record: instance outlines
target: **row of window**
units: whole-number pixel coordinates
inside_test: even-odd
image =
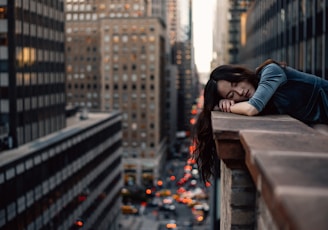
[[[121,85],[115,84],[113,86],[113,90],[119,90],[120,88],[124,90],[138,90],[138,86],[135,84],[130,85],[130,86],[126,84]],[[90,88],[96,89],[98,88],[96,84],[90,85],[92,84],[86,84],[80,83],[82,84],[74,84],[74,89],[81,89],[81,90],[86,89],[92,89]],[[149,90],[153,91],[155,90],[155,86],[152,84],[151,83],[148,88],[147,85],[143,84],[142,84],[140,86],[141,91],[142,90]],[[68,84],[67,86],[68,90],[69,90],[73,89],[73,85],[72,84]],[[104,87],[105,90],[110,90],[110,87],[107,83]]]
[[[142,13],[138,12],[136,13],[109,13],[108,16],[104,13],[72,13],[74,14],[68,13],[66,15],[66,21],[97,21],[98,19],[107,18],[107,17],[112,18],[122,18],[139,17],[143,15]]]
[[[122,4],[99,4],[97,5],[87,4],[83,2],[73,2],[70,0],[66,0],[67,4],[66,5],[66,10],[69,11],[91,11],[100,10],[102,11],[106,10],[106,5],[108,10],[115,10],[119,11],[126,10],[132,10],[137,11],[141,9],[144,9],[143,5],[138,4],[136,3],[132,4],[132,5],[128,3]],[[72,2],[73,4],[70,3]]]
[[[33,72],[17,72],[16,75],[16,84],[17,86],[24,85],[38,85],[43,86],[41,85],[48,86],[46,85],[52,86],[56,84],[61,84],[65,82],[65,74],[61,72],[58,73],[54,72],[39,72],[41,73]],[[0,79],[3,80],[3,79],[4,78]]]
[[[21,117],[19,117],[18,123],[17,134],[17,138],[18,146],[36,139],[40,137],[43,137],[48,134],[64,128],[66,121],[64,114],[56,116],[55,114],[50,117],[47,117],[43,119],[36,122],[32,121],[31,123],[27,123],[26,121],[21,119]],[[38,114],[40,115],[41,114],[40,110],[38,110]]]
[[[135,155],[137,158],[138,152],[137,147],[140,147],[140,152],[143,152],[147,155],[152,155],[152,149],[150,153],[146,154],[144,151],[147,149],[147,142],[141,140],[137,140],[137,136],[136,132],[133,132],[131,136],[133,136],[134,140],[127,142],[129,141],[124,141],[123,144],[123,146],[125,150],[123,153],[124,158],[125,157],[128,157],[132,155]],[[151,140],[148,147],[153,148],[155,147],[154,141],[153,143]],[[123,135],[123,139],[127,140],[128,134],[128,132],[125,132],[125,135]],[[151,132],[148,136],[153,138],[154,136],[153,132],[152,134]],[[129,147],[133,149],[128,150]]]
[[[137,94],[135,93],[131,93],[131,95],[129,95],[125,94],[121,95],[117,93],[113,93],[112,96],[112,97],[114,100],[114,105],[115,109],[116,107],[118,108],[115,103],[120,99],[123,101],[121,102],[127,102],[131,99],[133,99],[135,102],[138,97],[138,94],[141,100],[142,101],[149,100],[146,95],[145,93]],[[93,99],[98,99],[98,91],[96,91],[93,93],[92,94],[89,90],[88,93],[82,93],[80,94],[76,93],[74,94],[70,92],[67,93],[67,99],[73,99],[86,98],[90,100]],[[111,98],[111,94],[107,93],[105,93],[103,98],[106,102],[107,101]],[[142,108],[146,108],[145,104],[140,103],[142,104],[138,105]],[[149,99],[153,101],[155,99],[152,97]]]
[[[112,77],[113,81],[116,82],[120,81],[121,80],[125,82],[128,81],[136,82],[137,81],[140,79],[142,80],[146,80],[147,79],[147,75],[145,74],[140,74],[140,76],[139,78],[137,74],[131,74],[130,78],[128,75],[129,74],[123,73],[120,77],[116,74],[115,73]],[[76,73],[74,74],[68,74],[67,76],[67,80],[69,81],[73,80],[84,79],[91,80],[91,79],[96,81],[99,78],[95,75],[94,74],[92,78],[90,75],[86,75],[83,73]],[[109,75],[105,75],[103,79],[108,82],[111,78]],[[154,80],[154,75],[150,75],[148,79],[152,81]],[[108,88],[107,86],[104,87]]]
[[[58,93],[54,94],[51,94],[35,96],[28,97],[22,98],[17,98],[17,112],[21,112],[23,111],[39,109],[39,108],[46,107],[54,106],[60,104],[64,104],[65,102],[65,94],[63,93]],[[6,99],[10,97],[5,93],[2,93],[1,96],[3,97],[0,101],[0,112],[7,113],[9,112],[9,100]]]
[[[67,63],[76,62],[91,62],[91,61],[95,62],[98,60],[96,56],[90,56],[87,54],[79,57],[77,56],[70,56],[66,57]],[[150,54],[146,55],[147,54],[142,54],[138,56],[140,60],[146,61],[146,56],[150,62],[155,62],[155,56],[154,54]],[[134,62],[137,61],[137,54],[135,53],[130,53],[127,55],[121,56],[121,59],[125,60],[126,62],[128,58],[129,59]],[[110,62],[111,57],[107,55],[103,57],[104,69],[108,71],[110,67],[109,64],[105,64]],[[118,54],[113,54],[112,57],[114,63],[115,63],[119,62],[120,58]],[[123,70],[127,70],[127,68],[128,68],[126,64],[123,64]],[[67,49],[68,56],[71,49],[69,46]],[[145,52],[142,47],[141,52]],[[135,68],[134,64],[132,64],[132,68]],[[87,52],[90,52],[90,49],[87,49]],[[75,70],[79,67],[75,66]],[[96,52],[96,49],[92,51]],[[92,67],[91,66],[87,68],[87,69]],[[71,65],[68,66],[71,68]],[[188,58],[188,56],[185,57]],[[190,60],[190,55],[189,58]],[[85,68],[80,68],[83,69]]]
[[[104,35],[104,41],[108,42],[110,38],[108,37],[111,30],[114,35],[123,34],[131,34],[131,37],[132,41],[136,40],[139,34],[144,35],[147,33],[146,27],[143,25],[138,26],[136,25],[132,25],[128,27],[124,25],[116,26],[118,25],[112,25],[110,26],[106,24],[102,26],[102,31]],[[97,27],[93,24],[96,24],[94,23],[87,22],[82,25],[76,26],[75,23],[67,23],[66,28],[66,34],[76,33],[81,32],[79,33],[84,33],[92,35],[98,31]],[[155,30],[154,25],[153,27],[152,25],[148,27],[149,32],[154,32]],[[79,39],[84,42],[84,37],[80,38],[82,37],[77,36],[76,39]]]
[[[34,0],[25,1],[27,0],[17,0],[15,1],[15,5],[18,9],[21,8],[29,12],[33,13],[37,13],[38,15],[42,15],[46,17],[49,17],[58,21],[62,21],[63,17],[64,9],[63,1],[61,0],[42,0],[42,4],[39,0],[36,1]]]
[[[83,78],[86,75],[82,74],[86,71],[87,72],[97,71],[97,66],[95,65],[91,65],[89,64],[84,67],[76,66],[74,66],[74,71],[73,70],[73,65],[69,64],[66,66],[66,70],[69,75],[75,72],[81,72],[79,76]],[[146,71],[148,65],[148,70],[152,72],[156,71],[155,70],[155,64],[151,64],[147,65],[145,64],[141,64],[140,66],[140,70],[142,71]],[[105,72],[109,72],[111,67],[109,64],[105,64],[107,65],[104,65],[103,69]],[[119,64],[113,64],[113,71],[115,71],[116,72],[120,70]],[[131,70],[133,71],[137,70],[137,66],[136,64],[132,64],[131,66]],[[122,70],[125,71],[127,71],[128,66],[125,64],[122,65]],[[141,74],[142,76],[141,78],[145,77],[145,74]],[[74,76],[76,76],[77,73],[75,73]]]
[[[99,105],[97,101],[96,102],[92,102],[88,101],[86,102],[84,101],[80,102],[76,99],[79,98],[85,98],[84,95],[73,95],[76,97],[72,98],[72,96],[70,96],[68,98],[68,103],[70,103],[70,100],[75,101],[73,102],[74,106],[81,107],[94,108],[98,108]],[[111,108],[110,104],[105,102],[104,105],[104,109],[107,111],[116,110],[120,110],[122,109],[122,105],[119,102],[115,101]],[[155,110],[155,106],[153,103],[149,103],[145,104],[146,103],[142,103],[138,105],[138,109],[139,108],[143,110],[147,109],[147,104],[151,112]],[[124,110],[125,109],[129,106],[126,105],[123,105]],[[136,110],[136,106],[130,106],[135,108],[132,109]],[[93,99],[98,98],[93,95]],[[91,100],[91,98],[88,99]]]
[[[16,20],[15,31],[17,35],[25,35],[27,36],[26,40],[31,39],[35,38],[48,40],[61,43],[64,42],[64,38],[65,36],[63,31],[61,30],[55,30],[51,28],[41,27],[37,25],[22,21]]]
[[[104,192],[112,193],[109,191],[103,191],[101,184],[110,184],[112,188],[116,185],[110,183],[112,180],[117,184],[119,180],[114,178],[117,178],[119,166],[117,167],[120,163],[119,152],[115,151],[119,146],[117,142],[111,146],[112,141],[108,141],[110,144],[103,142],[102,146],[105,151],[101,152],[100,148],[83,152],[87,154],[81,155],[82,150],[75,154],[61,154],[78,157],[69,161],[67,167],[61,167],[63,158],[58,155],[46,160],[37,167],[35,167],[26,172],[33,175],[19,176],[15,178],[15,183],[10,184],[6,182],[3,186],[14,193],[6,196],[7,200],[18,197],[17,201],[17,212],[15,209],[15,203],[9,204],[7,210],[7,221],[13,220],[10,226],[14,226],[15,222],[19,222],[27,217],[27,221],[29,227],[47,225],[52,219],[52,225],[59,226],[64,222],[66,228],[73,223],[65,223],[71,219],[76,218],[75,213],[76,209],[81,205],[79,198],[86,189],[88,192],[88,199],[79,212],[87,210],[95,200],[97,194],[101,194]],[[29,184],[24,182],[24,177],[29,178],[34,178],[34,188],[24,195],[26,189],[23,185]],[[14,186],[19,183],[19,190],[24,196],[15,195],[15,189],[10,189],[10,185]],[[40,211],[36,211],[41,198],[45,202]],[[46,178],[39,186],[38,183],[42,180],[41,175],[37,175],[37,172]],[[38,223],[39,218],[43,219],[42,223]],[[19,213],[24,213],[25,209],[27,214],[19,215]],[[106,178],[103,174],[111,176]],[[92,146],[100,146],[96,144]],[[36,221],[28,223],[32,220]],[[60,207],[60,212],[57,211]],[[26,221],[21,222],[26,223]]]

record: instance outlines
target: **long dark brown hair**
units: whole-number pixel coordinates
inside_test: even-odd
[[[263,69],[263,67],[271,63],[275,63],[284,67],[285,63],[279,63],[271,59],[269,59],[264,62],[254,71],[240,65],[222,65],[216,68],[211,72],[210,77],[204,88],[204,103],[203,108],[198,117],[193,132],[193,141],[196,147],[193,153],[194,157],[195,158],[203,180],[204,182],[208,181],[212,175],[219,175],[220,167],[220,162],[218,158],[213,137],[213,133],[211,121],[211,112],[219,103],[220,99],[224,99],[218,94],[217,81],[222,80],[233,82],[238,82],[246,80],[256,88],[257,88],[259,81],[258,73]]]

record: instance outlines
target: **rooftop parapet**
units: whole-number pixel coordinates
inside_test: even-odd
[[[221,160],[221,175],[220,208],[221,216],[220,229],[227,229],[237,228],[246,229],[296,229],[300,230],[315,229],[328,229],[328,137],[303,123],[288,116],[282,115],[259,116],[253,117],[242,116],[230,113],[212,112],[212,124],[218,155]]]

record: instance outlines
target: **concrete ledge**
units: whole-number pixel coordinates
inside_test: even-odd
[[[253,223],[253,228],[302,230],[313,229],[328,229],[328,138],[322,130],[328,126],[319,126],[314,129],[297,120],[290,117],[281,115],[249,117],[214,111],[212,115],[213,136],[217,149],[217,153],[224,165],[223,170],[221,165],[221,208],[223,212],[221,218],[221,227],[241,227],[246,226],[251,227]],[[253,195],[248,192],[253,190],[250,183],[247,190],[236,192],[232,183],[235,170],[246,176],[251,175],[255,191]],[[231,203],[246,204],[254,209],[248,209],[239,215],[247,217],[249,221],[242,219],[236,220],[237,217],[231,214],[240,210]],[[253,205],[249,202],[256,198]],[[252,222],[255,217],[257,223]]]
[[[319,133],[312,128],[299,121],[288,116],[282,115],[258,116],[252,117],[244,116],[228,113],[216,112],[212,112],[212,120],[213,134],[216,141],[217,148],[219,157],[223,160],[234,159],[244,159],[244,154],[240,153],[240,149],[236,151],[228,151],[226,150],[232,147],[236,148],[243,148],[240,146],[231,146],[230,142],[231,143],[239,143],[240,139],[239,133],[242,130],[275,131],[279,132],[294,133],[298,133],[317,134]],[[220,142],[224,140],[224,143]]]
[[[273,132],[241,131],[240,135],[246,154],[246,164],[251,174],[253,179],[257,184],[257,190],[260,191],[262,196],[280,228],[296,229],[311,229],[314,225],[316,229],[327,229],[328,225],[328,182],[328,153],[327,136],[317,135],[295,134]]]

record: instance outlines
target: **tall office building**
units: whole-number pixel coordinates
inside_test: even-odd
[[[167,0],[148,0],[148,11],[147,15],[149,16],[162,18],[161,19],[166,22],[167,14],[166,8]]]
[[[178,106],[177,117],[177,131],[190,131],[191,127],[190,120],[193,116],[191,113],[193,104],[195,104],[195,100],[198,96],[198,87],[199,83],[198,76],[194,60],[194,54],[192,34],[192,0],[183,0],[181,1],[167,0],[167,10],[168,18],[167,16],[170,43],[171,47],[171,60],[172,64],[176,65],[178,69],[178,73],[176,81]]]
[[[245,32],[246,18],[247,20],[246,13],[247,11],[250,7],[253,1],[254,0],[230,0],[229,13],[230,11],[229,22],[229,50],[228,48],[229,56],[229,63],[232,64],[240,64],[241,58],[241,50],[244,45],[245,45],[246,39],[246,30]]]
[[[82,227],[86,229],[104,229],[115,230],[119,229],[120,210],[121,202],[120,195],[123,184],[122,175],[122,132],[121,125],[122,117],[120,113],[99,113],[95,114],[89,114],[88,119],[82,121],[76,116],[69,118],[67,128],[23,145],[11,150],[4,151],[0,156],[0,230],[45,229],[49,230],[66,229],[76,229]]]
[[[242,59],[243,62],[254,68],[268,58],[272,58],[278,61],[284,61],[289,65],[300,70],[320,76],[327,79],[328,67],[328,45],[328,40],[327,31],[328,19],[327,15],[328,11],[328,1],[293,0],[289,1],[276,1],[272,0],[266,1],[262,1],[254,0],[252,6],[248,12],[247,21],[245,28],[246,32],[246,42],[243,48]]]
[[[228,64],[229,62],[228,50],[229,32],[228,33],[229,25],[229,17],[230,19],[229,6],[230,0],[217,0],[215,6],[216,4],[214,16],[213,35],[213,53],[211,65],[211,69],[213,69],[218,66],[224,64]]]
[[[1,141],[0,168],[0,229],[75,229],[77,225],[82,225],[86,229],[118,229],[120,214],[120,191],[122,187],[122,123],[121,113],[89,114],[84,121],[76,117],[66,120],[65,101],[64,28],[64,4],[62,0],[0,0],[0,137]]]
[[[36,139],[45,135],[59,130],[65,126],[65,103],[64,38],[64,25],[63,0],[42,1],[8,0],[0,0],[0,138],[1,149],[5,149],[12,148]]]
[[[167,0],[167,24],[168,38],[171,45],[172,45],[178,40],[177,37],[179,35],[177,35],[179,31],[177,27],[178,27],[179,23],[179,16],[178,5],[177,1],[171,0]]]
[[[100,0],[94,1],[78,1],[66,0],[66,46],[67,100],[68,104],[93,111],[109,111],[121,110],[123,115],[123,162],[125,170],[125,180],[126,184],[152,185],[159,176],[166,150],[165,109],[166,37],[165,22],[162,17],[163,10],[160,10],[161,2],[127,0],[123,1]],[[153,12],[157,16],[151,16]]]

